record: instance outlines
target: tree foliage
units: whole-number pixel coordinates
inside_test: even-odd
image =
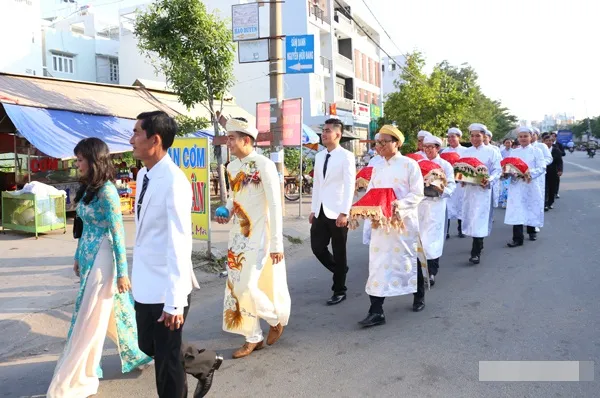
[[[570,128],[576,137],[580,138],[589,131],[588,124],[588,118],[585,119],[574,124]],[[589,128],[591,126],[592,136],[596,137],[600,137],[600,116],[594,118],[590,118]]]
[[[203,2],[199,0],[158,0],[149,6],[147,12],[138,15],[135,24],[135,33],[139,39],[138,46],[166,77],[168,85],[178,96],[181,102],[189,109],[199,104],[205,106],[210,113],[215,133],[218,134],[219,126],[216,114],[215,99],[221,103],[227,91],[234,82],[233,66],[235,53],[230,30],[226,23],[215,14],[208,12]],[[221,149],[218,145],[215,149],[218,166],[221,201],[225,200],[224,178]],[[184,127],[189,127],[200,121],[196,119],[188,120],[184,118]]]
[[[178,135],[183,136],[205,129],[210,125],[210,121],[203,117],[195,117],[195,118],[184,115],[177,115],[176,119],[178,127]]]
[[[517,118],[497,101],[492,100],[483,94],[477,82],[478,77],[474,69],[469,65],[453,66],[446,61],[436,64],[429,75],[424,72],[425,60],[421,52],[414,52],[406,57],[406,64],[399,78],[395,83],[396,91],[388,95],[384,108],[384,117],[378,122],[381,124],[394,122],[406,137],[404,152],[413,151],[416,147],[416,135],[419,130],[427,130],[438,136],[444,136],[449,127],[458,127],[465,131],[469,124],[475,122],[484,123],[494,133],[496,138],[502,137],[516,126]]]

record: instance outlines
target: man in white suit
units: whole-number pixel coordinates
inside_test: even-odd
[[[134,157],[142,161],[145,166],[137,175],[137,191],[135,207],[136,237],[133,257],[132,288],[135,305],[139,345],[140,349],[155,360],[156,385],[159,398],[187,398],[186,372],[199,379],[194,398],[204,396],[211,387],[214,371],[218,369],[224,358],[211,351],[199,350],[193,346],[182,343],[182,330],[189,308],[190,295],[193,287],[199,287],[194,274],[191,260],[192,248],[191,214],[192,202],[192,188],[185,175],[170,158],[166,151],[173,143],[177,129],[176,122],[164,112],[157,111],[139,114],[131,142]]]
[[[332,297],[327,301],[328,306],[338,304],[346,299],[346,276],[348,269],[347,265],[346,246],[348,230],[348,218],[354,194],[356,171],[355,158],[353,154],[339,146],[344,127],[340,119],[329,119],[325,123],[321,137],[323,144],[327,149],[318,153],[315,158],[311,213],[309,219],[311,225],[311,248],[317,258],[333,275]],[[333,254],[329,251],[328,246],[331,241]]]

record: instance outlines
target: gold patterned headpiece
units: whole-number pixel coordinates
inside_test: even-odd
[[[379,134],[384,134],[392,136],[398,139],[400,145],[403,145],[405,138],[403,134],[399,129],[392,125],[385,125],[379,130]]]

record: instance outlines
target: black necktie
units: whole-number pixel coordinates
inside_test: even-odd
[[[326,175],[327,169],[329,159],[331,156],[331,154],[327,154],[323,169],[323,176],[325,179]]]
[[[139,219],[140,214],[144,196],[147,188],[148,187],[149,179],[147,175],[144,175],[143,184],[142,189],[139,196],[137,207],[137,218]]]

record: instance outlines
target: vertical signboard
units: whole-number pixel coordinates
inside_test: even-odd
[[[254,40],[259,38],[259,3],[251,3],[245,4],[232,5],[232,31],[233,41]]]
[[[291,99],[283,100],[282,106],[283,128],[282,132],[283,140],[283,146],[287,146],[292,147],[301,145],[302,133],[302,109],[303,103],[301,98]],[[257,103],[256,114],[256,127],[259,133],[268,133],[270,130],[270,102]],[[255,144],[258,146],[270,146],[270,141],[262,141]]]
[[[192,235],[194,239],[208,241],[210,238],[210,190],[209,167],[210,160],[209,143],[207,138],[176,138],[171,148],[169,148],[168,153],[173,161],[185,174],[192,188]]]

